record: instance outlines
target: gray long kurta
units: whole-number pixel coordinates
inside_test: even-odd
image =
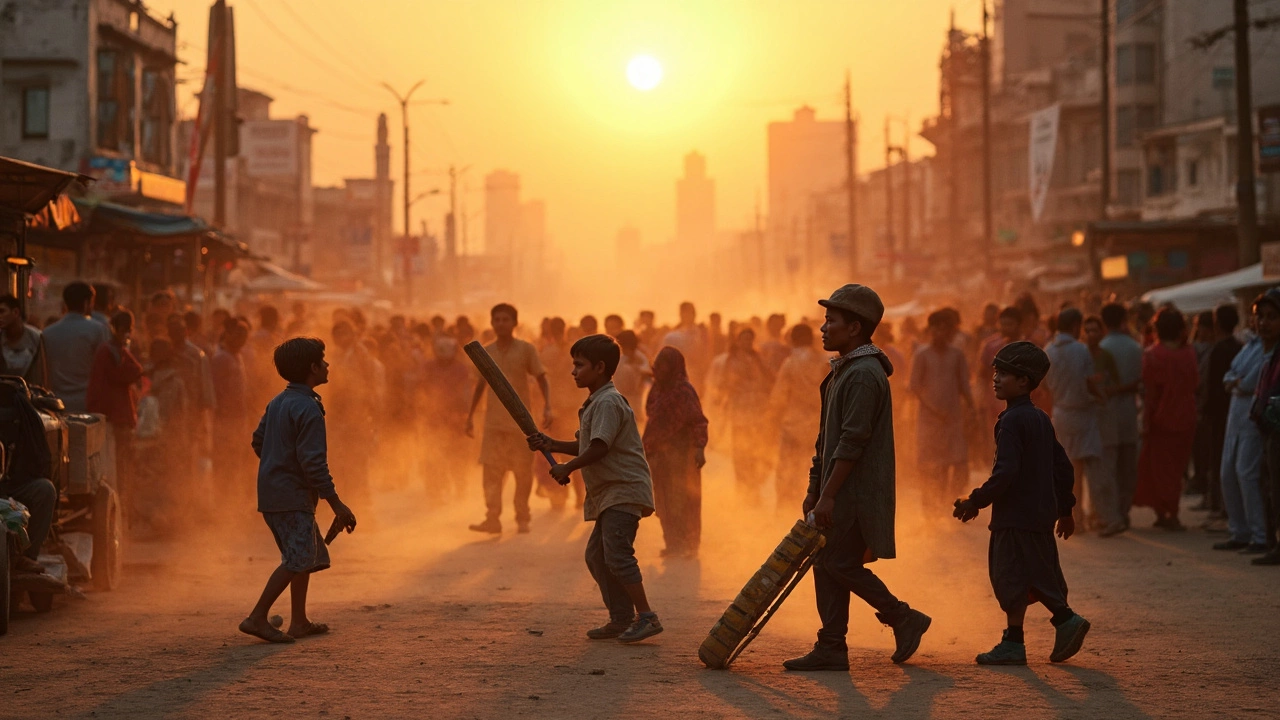
[[[821,422],[810,476],[809,493],[818,494],[838,459],[855,463],[852,471],[835,499],[833,523],[838,528],[857,524],[873,558],[892,558],[896,556],[894,527],[895,509],[895,461],[891,395],[888,378],[894,371],[883,352],[848,359],[828,375],[821,385],[822,401]]]

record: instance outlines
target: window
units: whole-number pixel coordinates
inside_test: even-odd
[[[1148,104],[1136,105],[1134,124],[1134,129],[1137,134],[1141,134],[1156,128],[1156,109],[1154,105]]]
[[[142,75],[142,110],[140,147],[142,159],[160,165],[167,165],[170,158],[170,147],[169,136],[172,120],[171,94],[168,81],[161,72],[150,69],[144,69]]]
[[[1115,11],[1117,24],[1125,21],[1137,14],[1150,4],[1152,0],[1115,0]]]
[[[49,138],[49,89],[46,85],[39,87],[27,87],[23,91],[22,135],[24,139],[34,139]]]
[[[119,103],[117,99],[116,62],[117,54],[114,50],[102,49],[97,53],[97,144],[99,148],[116,149],[120,141],[118,130],[119,124]]]
[[[1150,147],[1147,152],[1147,197],[1156,197],[1173,193],[1177,188],[1176,166],[1175,152],[1172,144]]]
[[[1140,194],[1140,172],[1136,170],[1119,170],[1117,174],[1117,200],[1120,205],[1131,207],[1138,205],[1141,199]]]
[[[1115,82],[1117,86],[1150,85],[1155,83],[1156,65],[1156,50],[1153,43],[1133,43],[1116,46],[1115,63]]]
[[[1135,144],[1140,135],[1153,129],[1157,126],[1156,106],[1149,104],[1120,106],[1116,108],[1116,138],[1115,143],[1118,148],[1131,147]]]
[[[1156,49],[1153,43],[1138,43],[1133,45],[1134,71],[1134,80],[1137,85],[1150,85],[1156,83]]]
[[[1198,183],[1198,160],[1188,160],[1186,166],[1186,183],[1188,187],[1195,187]]]
[[[1134,110],[1133,106],[1118,106],[1115,111],[1116,118],[1115,139],[1115,144],[1117,148],[1131,147],[1134,143]]]
[[[129,154],[133,153],[134,91],[134,59],[132,54],[109,48],[99,49],[97,56],[97,146],[102,149],[115,150]]]
[[[1130,44],[1117,45],[1115,49],[1115,84],[1118,86],[1128,86],[1133,84],[1134,78],[1134,47],[1131,43]]]

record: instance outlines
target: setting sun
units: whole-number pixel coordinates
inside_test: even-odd
[[[640,55],[631,59],[626,68],[627,77],[632,86],[642,91],[649,91],[656,87],[661,81],[663,77],[663,68],[659,61],[650,55]]]

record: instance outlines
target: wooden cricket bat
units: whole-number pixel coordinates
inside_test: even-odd
[[[533,417],[508,380],[479,341],[472,341],[464,346],[464,350],[490,387],[521,430],[528,436],[540,432]],[[550,465],[554,466],[558,464],[550,452],[545,450],[542,453]],[[561,485],[569,484],[567,478]]]

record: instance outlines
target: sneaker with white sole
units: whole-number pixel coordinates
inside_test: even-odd
[[[635,643],[661,633],[663,628],[656,613],[641,613],[632,625],[617,638],[618,642],[626,644]]]

